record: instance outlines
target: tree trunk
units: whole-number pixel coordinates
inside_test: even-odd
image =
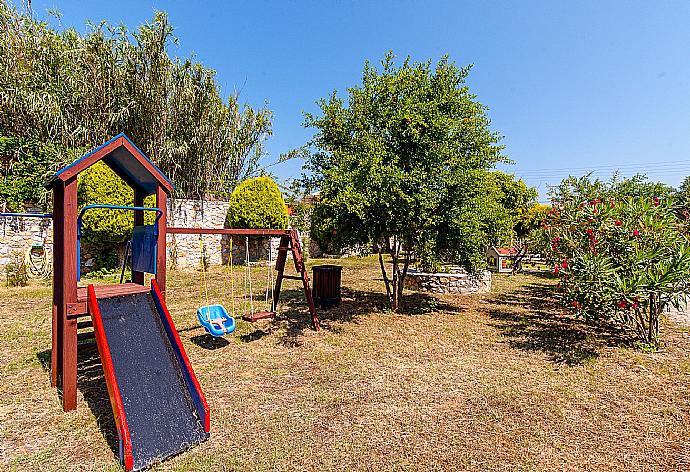
[[[383,252],[380,246],[378,251],[380,267],[385,285],[387,296],[388,303],[391,305],[393,304],[393,299],[391,291],[391,284],[386,271],[385,266],[383,259]]]
[[[393,311],[397,311],[399,308],[400,297],[399,288],[400,281],[399,278],[399,256],[400,246],[396,238],[394,238],[393,247],[391,251],[392,261],[392,292],[393,298],[391,308]]]

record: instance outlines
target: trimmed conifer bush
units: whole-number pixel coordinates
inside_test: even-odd
[[[226,226],[230,228],[277,229],[286,229],[288,225],[288,211],[281,192],[276,183],[266,176],[247,180],[239,184],[232,194],[229,201],[229,208],[226,220]]]

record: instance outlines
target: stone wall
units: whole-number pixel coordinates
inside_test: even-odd
[[[52,262],[52,251],[53,241],[52,220],[27,217],[16,217],[0,217],[0,272],[4,279],[4,266],[11,262],[13,253],[20,253],[25,256],[33,244],[39,244],[43,245],[47,253],[48,260]]]
[[[230,237],[226,235],[203,235],[201,245],[199,235],[193,235],[167,234],[168,266],[176,268],[197,270],[201,265],[202,249],[206,264],[215,265],[227,263],[230,253]],[[170,206],[168,214],[168,226],[175,227],[199,228],[201,227],[223,229],[229,205],[227,202],[203,202],[192,200],[175,200]],[[275,260],[279,243],[279,238],[257,238],[249,237],[249,262],[268,260],[271,255]],[[232,251],[233,263],[237,264],[244,263],[247,258],[245,237],[235,236],[232,240]]]
[[[4,274],[4,266],[9,262],[13,252],[20,252],[25,255],[33,244],[43,244],[48,252],[48,259],[52,261],[53,232],[51,219],[25,218],[27,217],[0,217],[0,274]],[[229,206],[227,202],[203,202],[192,200],[177,199],[169,202],[168,215],[168,226],[196,228],[200,227],[211,228],[223,228]],[[167,234],[167,245],[168,266],[196,270],[201,266],[200,235],[177,235]],[[221,235],[202,235],[203,251],[207,264],[226,264],[230,253],[230,237]],[[249,238],[249,261],[268,260],[271,254],[275,260],[280,238]],[[245,237],[233,237],[233,263],[244,263],[246,256]],[[82,269],[85,274],[95,265],[87,245],[83,248],[82,261]],[[117,251],[124,253],[124,246]]]
[[[229,206],[227,202],[203,202],[192,200],[177,199],[169,202],[168,215],[168,226],[175,227],[204,228],[223,228]],[[201,262],[201,247],[199,235],[175,235],[167,234],[167,253],[168,263],[170,267],[199,269]],[[203,235],[201,239],[203,243],[204,256],[208,264],[220,264],[227,259],[227,244],[224,248],[222,235]]]
[[[476,275],[471,275],[461,269],[457,269],[453,272],[447,273],[425,273],[410,269],[405,279],[405,288],[412,290],[436,293],[456,293],[460,294],[479,293],[489,292],[491,289],[492,276],[490,271],[484,271]]]

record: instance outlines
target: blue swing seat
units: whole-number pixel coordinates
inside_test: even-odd
[[[196,310],[199,322],[205,329],[208,333],[215,337],[221,337],[227,334],[234,332],[236,326],[234,318],[230,316],[222,305],[214,305],[204,306]]]

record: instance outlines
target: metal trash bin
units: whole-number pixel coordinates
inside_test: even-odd
[[[341,301],[341,275],[342,267],[335,265],[321,265],[312,267],[312,277],[313,283],[312,290],[312,294],[315,305],[325,309],[339,305]]]

